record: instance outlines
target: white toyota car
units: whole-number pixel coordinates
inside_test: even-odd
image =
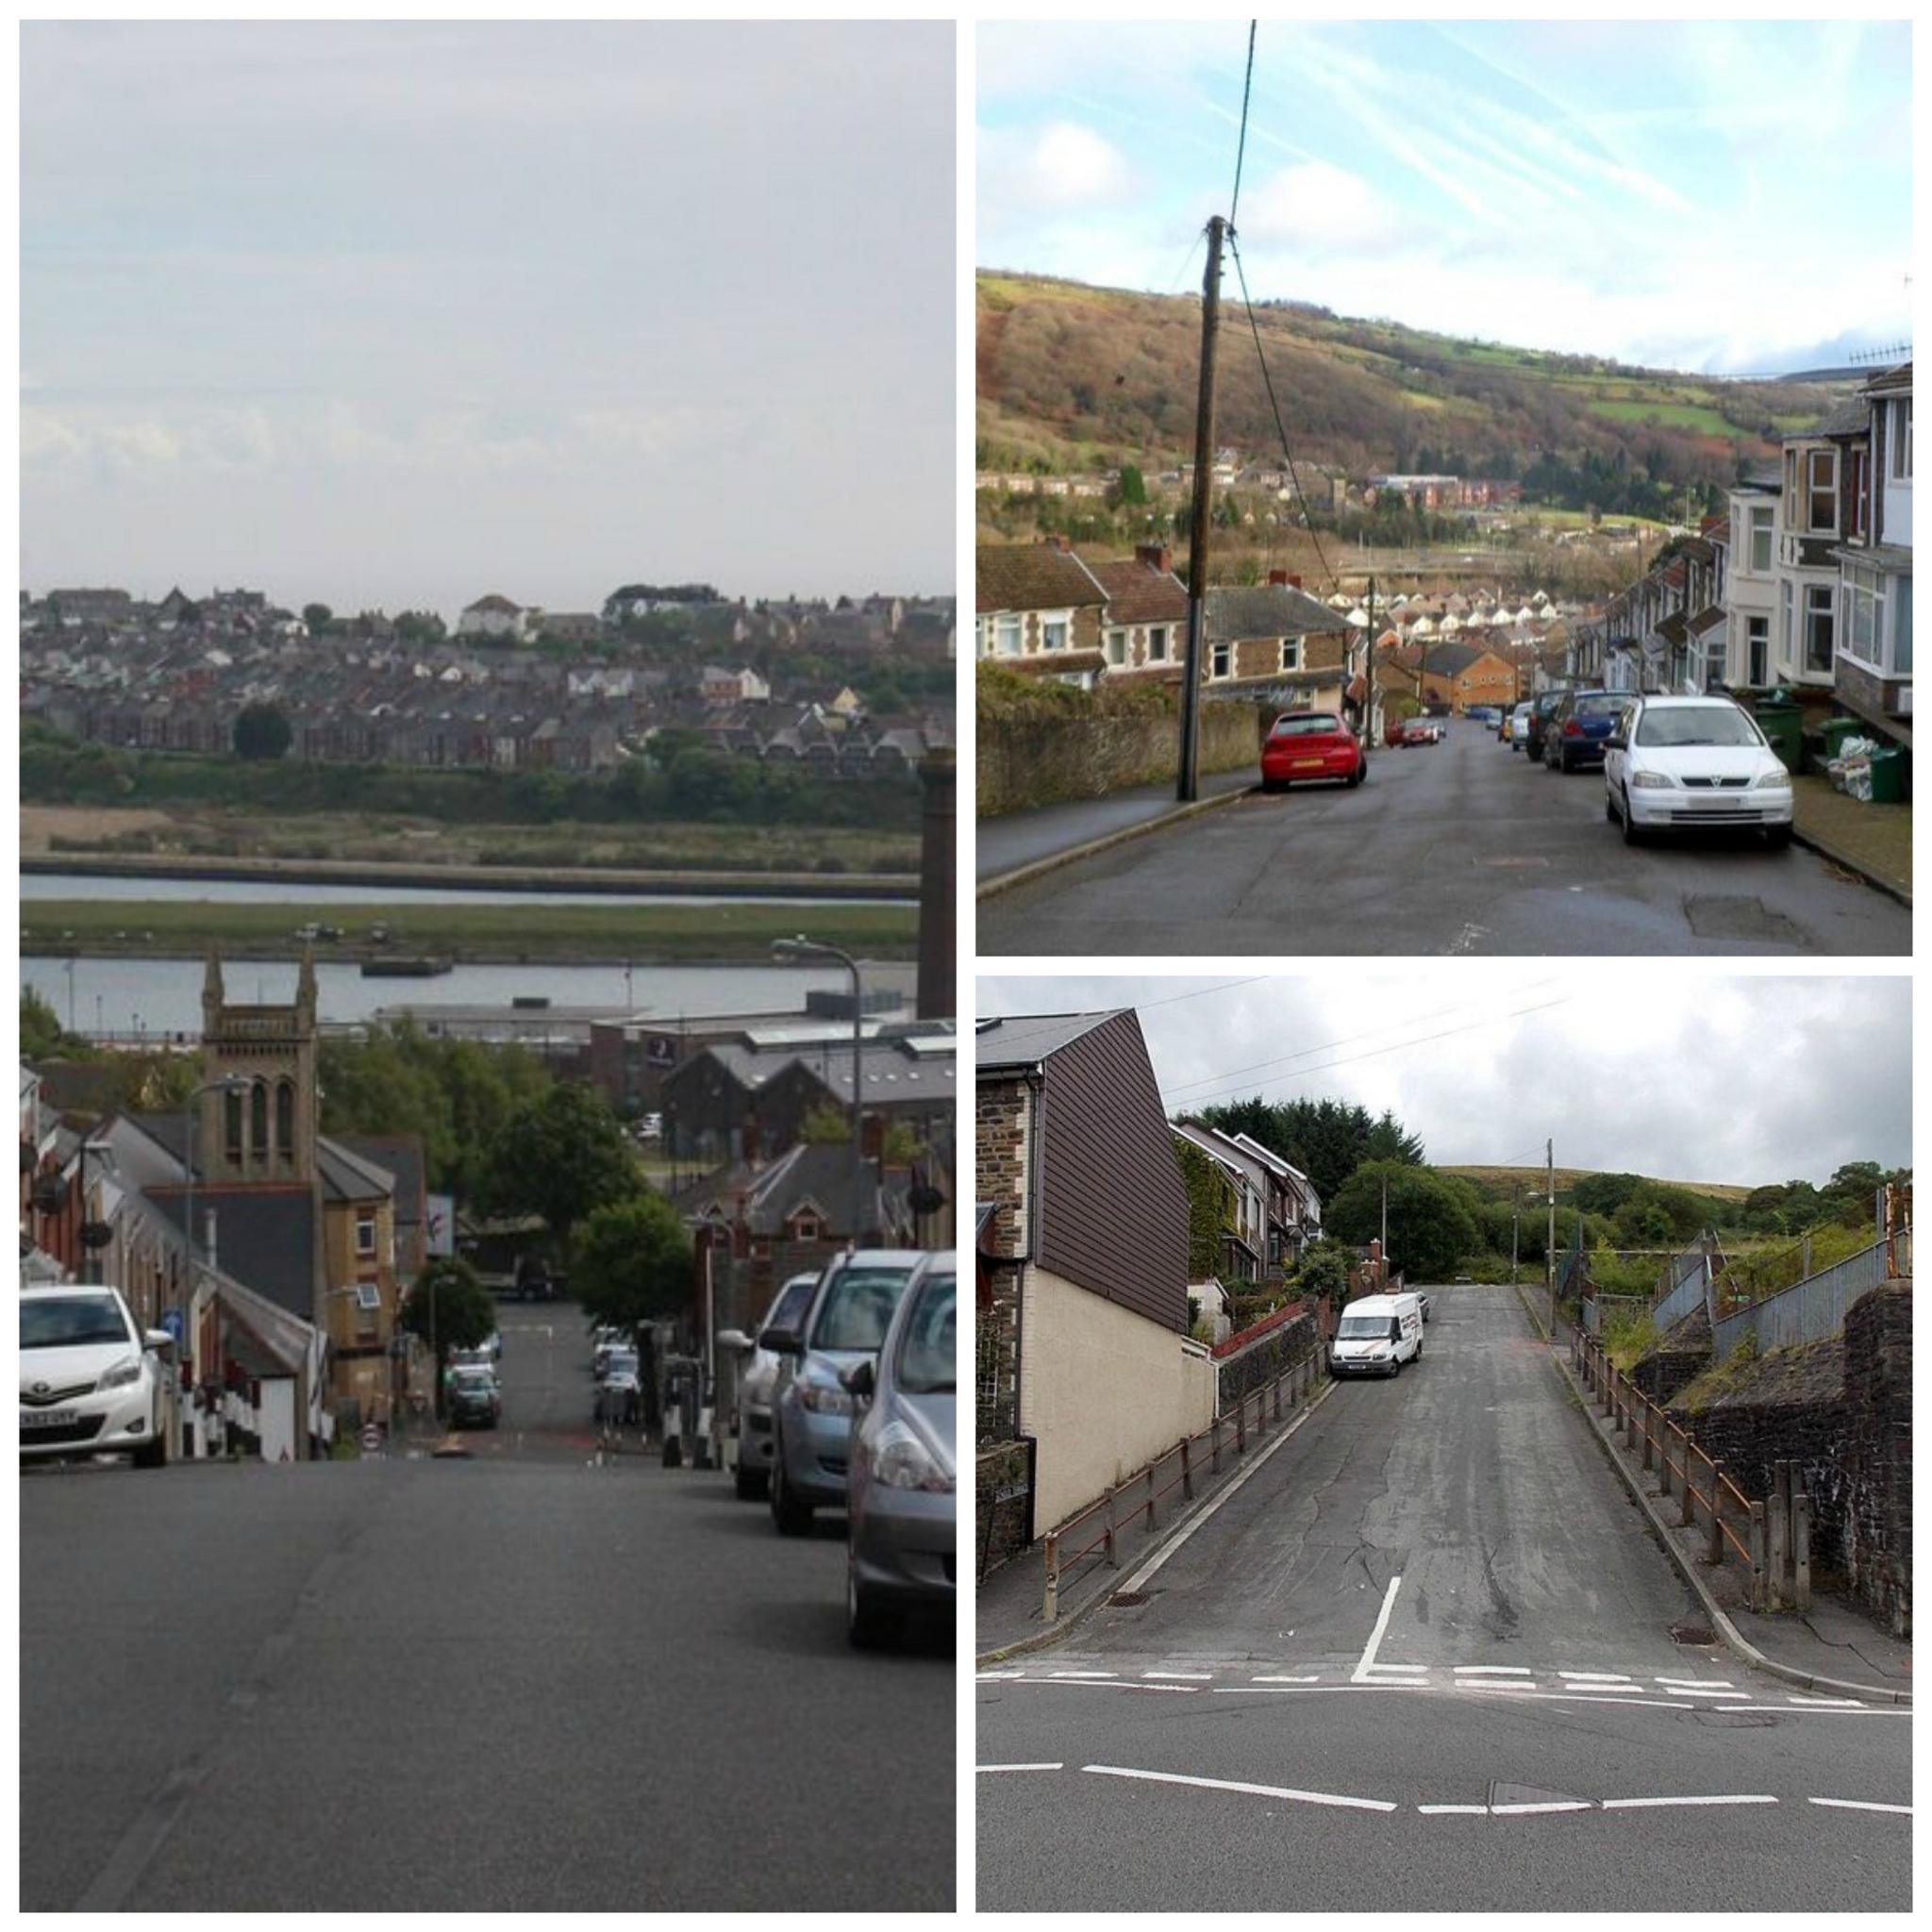
[[[1758,829],[1774,849],[1790,842],[1794,799],[1790,775],[1751,716],[1732,699],[1720,696],[1636,696],[1605,743],[1606,813],[1622,829],[1626,843],[1638,844],[1648,833],[1729,827]]]
[[[156,1467],[165,1463],[177,1410],[172,1338],[166,1330],[141,1331],[119,1291],[107,1287],[61,1286],[25,1289],[20,1294],[20,1446],[23,1458],[129,1454],[138,1466]]]

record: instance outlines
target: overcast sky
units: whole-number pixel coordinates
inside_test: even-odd
[[[1430,970],[1234,981],[1204,978],[980,977],[978,1016],[1137,1008],[1170,1115],[1260,1092],[1267,1099],[1329,1097],[1396,1114],[1439,1165],[1541,1163],[1545,1137],[1554,1137],[1558,1166],[1637,1173],[1672,1180],[1751,1186],[1805,1178],[1821,1183],[1840,1164],[1868,1158],[1890,1168],[1911,1164],[1910,984],[1903,977],[1705,977],[1674,966],[1632,964],[1600,975],[1541,974],[1532,965],[1487,982]]]
[[[746,595],[952,590],[955,572],[955,80],[950,24],[38,25],[22,30],[23,577],[29,588],[111,582],[145,593],[246,584],[288,603],[458,608],[489,590],[559,610],[591,608],[622,581],[706,579]]]
[[[1731,373],[1807,367],[1855,349],[1909,341],[1911,28],[1859,20],[1677,22],[1261,22],[1238,221],[1250,291],[1453,333],[1674,368]],[[1247,41],[1245,21],[983,25],[977,33],[978,262],[1157,292],[1199,288],[1203,260],[1188,249],[1211,213],[1228,213]]]

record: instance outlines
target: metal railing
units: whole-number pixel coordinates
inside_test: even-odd
[[[1678,1502],[1680,1526],[1705,1532],[1705,1561],[1712,1566],[1734,1559],[1748,1576],[1750,1607],[1755,1611],[1809,1607],[1810,1504],[1787,1461],[1778,1463],[1772,1504],[1752,1501],[1691,1434],[1644,1395],[1592,1338],[1573,1330],[1571,1360],[1625,1448],[1639,1457],[1641,1470],[1657,1472],[1662,1498]]]
[[[1662,1291],[1653,1306],[1652,1317],[1660,1333],[1706,1304],[1711,1276],[1711,1256],[1701,1247],[1692,1254],[1676,1257],[1659,1284]]]
[[[1193,1500],[1197,1486],[1217,1479],[1225,1462],[1230,1467],[1304,1407],[1326,1374],[1324,1349],[1319,1344],[1274,1379],[1243,1394],[1230,1414],[1217,1415],[1208,1430],[1183,1440],[1045,1534],[1043,1623],[1057,1621],[1060,1589],[1067,1574],[1100,1551],[1110,1568],[1119,1568],[1118,1537],[1139,1516],[1150,1533],[1157,1527],[1161,1502],[1178,1488],[1183,1503]]]
[[[1757,1302],[1737,1307],[1713,1324],[1713,1359],[1723,1361],[1749,1337],[1760,1354],[1773,1348],[1825,1340],[1841,1333],[1847,1309],[1861,1296],[1900,1274],[1909,1275],[1911,1267],[1909,1230],[1878,1241],[1841,1261]]]

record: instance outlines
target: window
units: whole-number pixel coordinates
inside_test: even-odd
[[[224,1096],[225,1158],[230,1164],[239,1166],[243,1158],[244,1145],[244,1108],[242,1094],[239,1090],[228,1090]]]
[[[1169,651],[1169,627],[1164,625],[1149,626],[1147,635],[1148,639],[1147,658],[1150,663],[1167,661]]]
[[[1879,666],[1883,636],[1883,598],[1874,573],[1847,568],[1843,577],[1845,628],[1843,647],[1846,654],[1861,664]]]
[[[1725,683],[1727,638],[1725,630],[1720,626],[1712,632],[1707,645],[1707,661],[1705,686],[1707,690],[1722,686]]]
[[[1127,664],[1128,631],[1124,628],[1112,628],[1107,634],[1107,655],[1109,665],[1117,667]]]
[[[1022,619],[1016,614],[1001,614],[994,619],[996,653],[1002,656],[1018,656],[1022,649]]]
[[[364,1282],[357,1284],[356,1293],[358,1309],[365,1311],[378,1311],[381,1305],[380,1288],[377,1284]]]
[[[1778,662],[1781,667],[1794,666],[1796,646],[1792,585],[1788,578],[1781,585],[1780,619]]]
[[[1769,687],[1769,618],[1752,615],[1746,619],[1747,666],[1747,685],[1753,689],[1764,689]]]
[[[258,1078],[252,1088],[250,1097],[250,1141],[249,1155],[252,1161],[266,1161],[269,1143],[269,1100],[267,1083]]]
[[[1773,565],[1773,547],[1774,509],[1771,505],[1751,506],[1749,512],[1749,569],[1754,573],[1769,575]]]
[[[1041,648],[1047,651],[1059,651],[1067,648],[1070,629],[1070,618],[1063,613],[1050,616],[1043,615],[1041,620]]]
[[[1912,401],[1909,396],[1895,401],[1890,405],[1891,425],[1891,457],[1890,471],[1893,481],[1910,482],[1912,475]]]
[[[821,1222],[810,1213],[801,1213],[795,1218],[793,1225],[793,1238],[802,1242],[818,1241],[821,1238]]]
[[[1808,453],[1806,461],[1807,527],[1814,531],[1833,531],[1836,527],[1836,451],[1815,450]]]
[[[1906,575],[1895,579],[1895,588],[1890,601],[1893,608],[1893,629],[1891,661],[1892,674],[1901,676],[1910,676],[1912,670],[1912,577]]]
[[[1847,517],[1845,534],[1853,538],[1863,538],[1869,531],[1870,453],[1868,448],[1860,447],[1849,452],[1847,467]]]
[[[1280,648],[1280,669],[1284,672],[1298,672],[1301,667],[1301,639],[1282,639]]]
[[[1210,677],[1214,679],[1225,679],[1231,675],[1232,660],[1232,645],[1228,642],[1215,642],[1210,647]]]
[[[285,1167],[292,1167],[295,1146],[295,1091],[293,1082],[284,1078],[277,1086],[275,1111],[275,1149],[279,1163]]]
[[[1833,586],[1807,586],[1805,601],[1804,668],[1807,673],[1829,674],[1833,669],[1835,615]]]
[[[375,1221],[373,1216],[358,1215],[356,1224],[356,1250],[359,1257],[371,1257],[375,1255],[376,1246],[376,1231]]]

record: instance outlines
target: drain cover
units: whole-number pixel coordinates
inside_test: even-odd
[[[1709,1645],[1716,1641],[1715,1633],[1709,1626],[1692,1622],[1682,1622],[1669,1625],[1669,1634],[1674,1642],[1685,1645]]]
[[[1131,1607],[1144,1604],[1147,1600],[1147,1592],[1129,1591],[1114,1592],[1108,1600],[1110,1607]]]

